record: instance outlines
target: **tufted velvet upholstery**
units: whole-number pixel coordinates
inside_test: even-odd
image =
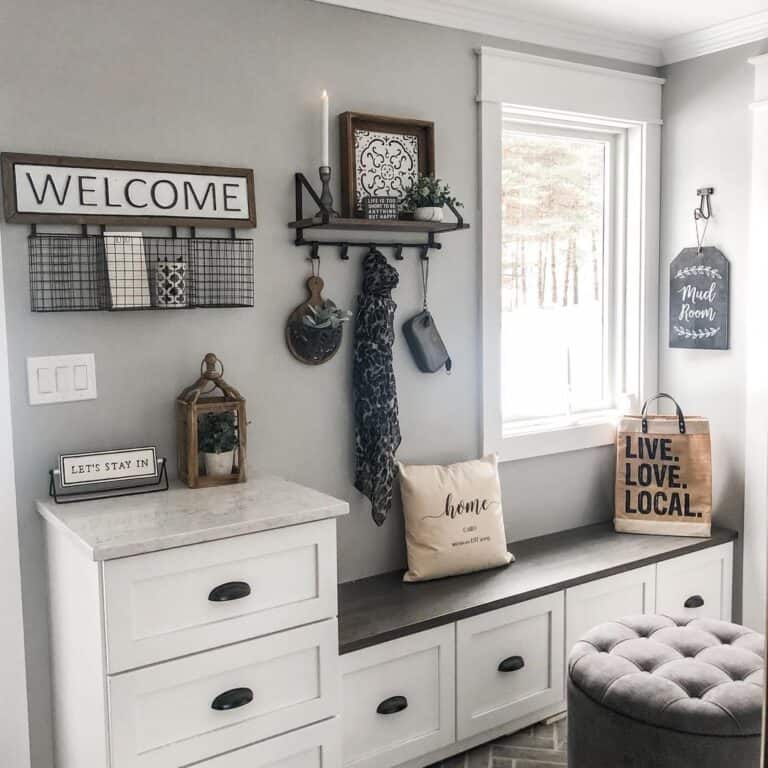
[[[646,724],[685,733],[712,736],[759,736],[761,726],[764,637],[739,625],[714,620],[682,618],[659,615],[645,615],[625,618],[596,627],[573,646],[569,661],[569,674],[572,685],[594,702],[611,711]]]

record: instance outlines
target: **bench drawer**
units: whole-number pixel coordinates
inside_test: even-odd
[[[574,644],[593,627],[625,616],[651,613],[655,612],[656,586],[656,565],[647,566],[586,583],[566,590],[566,662]]]
[[[334,521],[320,522],[257,533],[108,561],[103,565],[108,672],[114,673],[336,616],[336,542]]]
[[[197,768],[341,768],[338,719],[334,718],[264,742],[257,743],[198,764]]]
[[[564,696],[564,594],[560,592],[456,622],[457,662],[457,738],[463,739],[499,726],[509,724],[534,712],[561,702]]]
[[[455,654],[454,625],[450,624],[341,656],[342,681],[343,762],[347,768],[388,768],[429,753],[453,742],[455,702],[454,666]]]
[[[733,544],[729,543],[658,563],[657,568],[657,589],[656,612],[678,616],[685,615],[731,621],[731,601]]]
[[[112,768],[177,768],[336,715],[338,703],[337,627],[335,619],[110,677],[107,682],[110,707]]]

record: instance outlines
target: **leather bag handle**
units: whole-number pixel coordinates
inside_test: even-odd
[[[643,405],[641,412],[642,422],[642,433],[648,433],[648,425],[647,410],[650,403],[660,399],[669,399],[675,405],[678,424],[680,434],[686,434],[686,429],[685,418],[680,406],[672,396],[663,392],[661,392],[647,399]]]

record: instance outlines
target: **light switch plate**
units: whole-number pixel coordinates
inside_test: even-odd
[[[72,355],[27,358],[27,367],[29,398],[30,405],[50,404],[93,399],[97,398],[95,363],[94,354],[76,354]]]

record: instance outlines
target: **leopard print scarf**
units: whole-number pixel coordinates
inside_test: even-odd
[[[391,291],[398,285],[399,275],[378,250],[371,249],[364,259],[362,292],[359,296],[354,339],[353,382],[356,464],[355,487],[371,500],[373,521],[379,526],[383,524],[391,506],[396,468],[395,453],[401,442],[395,379],[392,360],[392,347],[394,340],[393,322],[396,305],[391,296]]]

